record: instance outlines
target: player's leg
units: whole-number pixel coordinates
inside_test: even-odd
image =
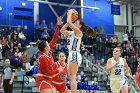
[[[123,86],[121,89],[121,93],[128,93],[128,86]]]
[[[54,88],[53,86],[52,91],[53,93],[57,93],[56,90],[55,86]]]
[[[69,77],[70,81],[71,93],[77,93],[77,88],[76,75],[78,71],[78,64],[76,64],[76,63],[71,61],[69,64]]]
[[[115,93],[120,93],[121,85],[121,81],[117,80],[110,80],[110,87],[112,92]]]
[[[39,88],[40,92],[41,93],[56,93],[56,89],[49,83],[51,82],[42,81],[40,84]]]
[[[124,79],[123,78],[122,83],[121,93],[128,93],[128,83],[126,79]]]
[[[55,93],[57,92],[53,92],[52,89],[43,89],[39,92],[42,93]]]

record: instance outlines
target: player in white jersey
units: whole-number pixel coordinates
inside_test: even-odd
[[[125,75],[125,68],[126,70],[126,74],[129,78],[130,80],[132,77],[130,74],[128,65],[125,59],[121,57],[122,51],[123,50],[119,47],[115,48],[114,47],[113,53],[113,57],[108,59],[107,63],[107,67],[106,68],[108,72],[109,70],[110,74],[110,87],[112,92],[115,93],[120,93],[121,90],[121,93],[128,93],[128,86]]]
[[[67,46],[69,51],[68,60],[69,72],[68,70],[70,82],[71,92],[73,93],[77,93],[77,88],[76,75],[78,71],[78,67],[81,63],[82,59],[80,52],[80,49],[81,39],[83,35],[81,30],[79,29],[81,28],[83,24],[80,20],[76,20],[74,24],[71,20],[71,17],[72,13],[76,10],[71,9],[69,11],[68,9],[67,18],[67,23],[62,27],[60,31],[64,36],[68,36],[67,39]],[[66,30],[68,26],[69,27],[74,31],[68,31]]]

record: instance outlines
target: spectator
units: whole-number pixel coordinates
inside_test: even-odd
[[[21,68],[22,67],[22,63],[20,57],[19,58],[18,53],[14,52],[16,53],[14,55],[10,57],[10,64],[16,68],[16,69],[20,67]]]
[[[46,21],[44,20],[42,20],[42,22],[40,26],[42,31],[44,31],[44,29],[48,29],[47,24],[46,26]]]
[[[35,40],[40,39],[41,35],[41,30],[40,32],[41,28],[39,24],[39,21],[36,21],[36,24],[34,26],[34,31],[35,29],[34,35],[35,33]]]
[[[128,40],[128,35],[126,31],[125,31],[123,35],[122,36],[122,40],[124,44],[126,44]]]
[[[19,39],[19,43],[20,42],[22,47],[25,47],[26,45],[26,37],[23,32],[20,32],[18,35]]]
[[[48,32],[51,37],[51,39],[53,35],[56,27],[51,20],[49,27],[48,25],[48,29],[49,31]]]

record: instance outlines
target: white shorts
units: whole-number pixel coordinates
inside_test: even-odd
[[[76,62],[76,65],[77,63],[79,67],[82,61],[82,57],[80,53],[76,51],[70,51],[68,57],[68,63],[72,61],[75,62]]]
[[[128,87],[128,83],[127,79],[123,78],[125,79],[119,80],[110,80],[110,87],[112,92],[115,93],[120,93],[121,88],[124,87]]]

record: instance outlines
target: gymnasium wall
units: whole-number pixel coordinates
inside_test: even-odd
[[[23,31],[26,35],[28,40],[29,41],[33,39],[33,35],[34,19],[34,7],[32,2],[28,2],[22,3],[22,0],[0,0],[0,5],[2,8],[2,10],[0,12],[0,26],[1,24],[4,25],[10,25],[14,26],[21,25],[22,27],[27,26],[27,30],[23,29]]]
[[[123,33],[124,35],[125,28],[126,28],[128,23],[127,22],[127,9],[126,5],[124,5],[117,3],[113,3],[116,5],[120,5],[120,15],[114,15],[114,21],[115,29],[114,34],[118,36],[121,42],[122,38]]]
[[[56,17],[52,11],[51,11],[50,7],[46,4],[39,4],[39,20],[41,24],[42,20],[46,20],[46,23],[49,25],[51,21],[54,23],[56,23]],[[56,6],[52,6],[58,15],[58,16],[62,16],[68,8],[69,7]],[[70,4],[74,1],[72,0],[58,0],[60,1],[56,0],[50,0],[48,1],[55,2],[66,4]],[[78,3],[78,0],[76,0],[74,4],[75,5],[79,4]],[[66,14],[63,19],[64,23],[66,20]]]
[[[135,36],[138,37],[140,37],[140,10],[138,10],[138,13],[133,13],[133,17],[134,25]],[[140,40],[140,38],[136,38],[139,40]]]
[[[83,13],[83,21],[88,25],[93,28],[96,26],[99,28],[101,25],[104,29],[104,32],[107,34],[113,34],[114,32],[114,17],[111,13],[111,5],[105,0],[100,0],[98,1],[96,0],[96,2],[95,4],[95,0],[82,0],[83,4],[81,5],[87,6],[91,6],[95,7],[95,5],[101,9],[96,11],[89,9],[82,9]]]
[[[125,20],[127,20],[126,15],[126,5],[121,5],[118,3],[113,3],[116,5],[120,5],[120,15],[114,15],[114,25],[119,25],[126,26],[127,25],[127,21]]]

